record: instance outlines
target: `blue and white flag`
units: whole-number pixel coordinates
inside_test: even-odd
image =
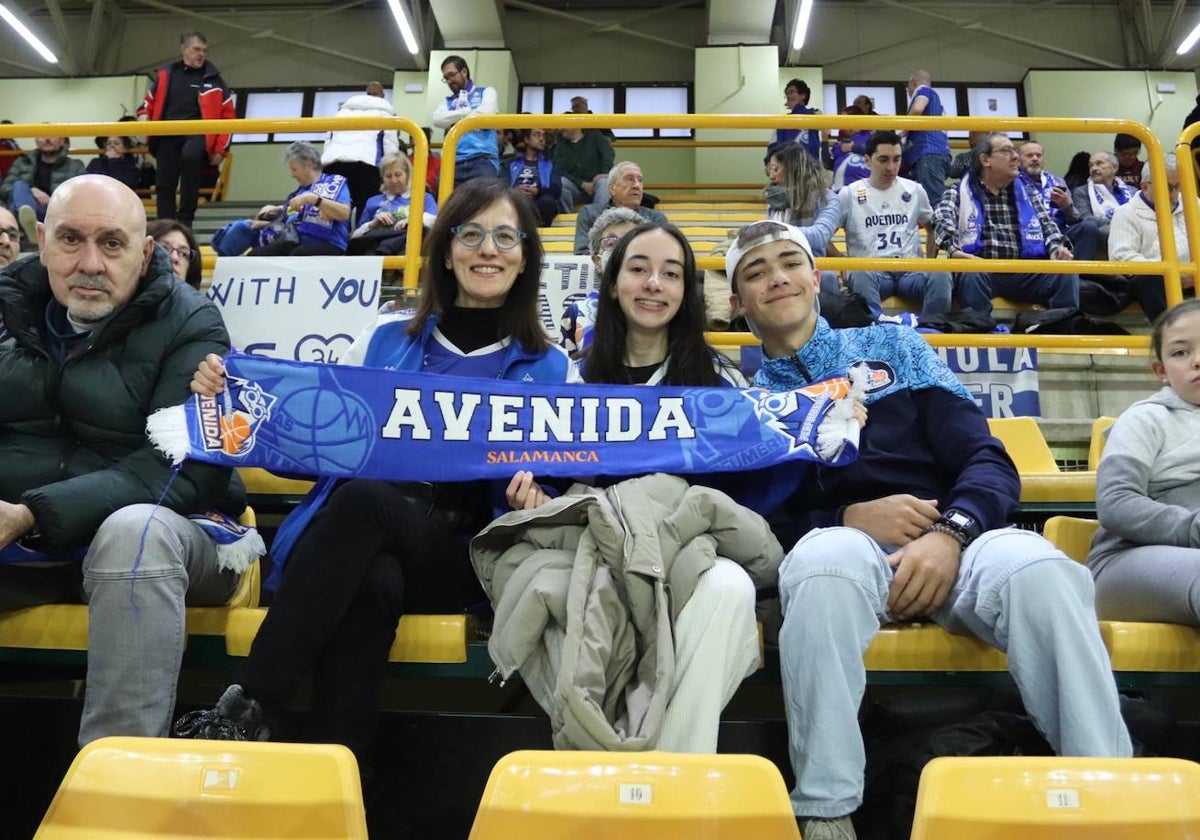
[[[859,426],[853,415],[853,396],[848,378],[834,379],[795,391],[772,393],[756,389],[565,385],[468,378],[232,355],[226,359],[227,389],[215,398],[195,396],[182,405],[152,414],[146,427],[153,443],[177,464],[186,457],[225,466],[265,468],[275,472],[349,478],[455,481],[510,478],[516,470],[528,469],[546,477],[747,471],[795,459],[842,466],[856,458]]]

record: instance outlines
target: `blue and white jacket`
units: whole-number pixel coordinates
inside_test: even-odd
[[[754,385],[781,392],[847,373],[852,365],[865,362],[870,370],[868,392],[869,420],[861,432],[858,458],[852,465],[836,468],[810,464],[807,473],[796,469],[794,493],[768,518],[785,551],[812,528],[841,525],[845,507],[899,493],[938,500],[940,510],[956,507],[972,514],[985,531],[1003,526],[1018,504],[1020,485],[1018,473],[1000,441],[990,434],[985,416],[953,374],[921,336],[909,328],[884,326],[834,330],[820,317],[814,335],[795,355],[765,360],[754,379]]]

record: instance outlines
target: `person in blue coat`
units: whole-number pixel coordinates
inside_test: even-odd
[[[364,764],[378,719],[378,694],[400,616],[406,612],[440,613],[468,611],[488,601],[468,561],[468,539],[495,517],[506,488],[494,482],[390,482],[369,479],[335,480],[321,480],[281,526],[271,548],[275,568],[266,585],[276,593],[251,649],[213,709],[188,714],[176,722],[176,734],[198,738],[264,740],[285,736],[285,710],[311,673],[312,701],[309,736],[316,741],[346,744]],[[523,195],[495,179],[474,179],[453,190],[430,232],[417,310],[386,314],[354,344],[341,363],[468,377],[560,383],[567,382],[573,366],[564,352],[550,343],[538,317],[539,276],[543,252],[532,207]],[[192,390],[213,395],[224,389],[224,373],[219,357],[209,356],[196,372]]]
[[[550,227],[558,212],[562,186],[561,174],[552,161],[545,156],[545,131],[541,129],[530,129],[525,133],[524,154],[511,160],[508,164],[508,179],[512,186],[529,197],[537,210],[543,227]]]

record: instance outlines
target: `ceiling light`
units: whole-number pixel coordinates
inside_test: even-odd
[[[813,0],[800,0],[799,8],[796,19],[792,42],[792,51],[799,51],[803,46],[813,6]]]
[[[19,20],[12,13],[4,4],[0,4],[0,16],[46,61],[50,63],[57,63],[57,57]]]
[[[388,0],[388,5],[391,10],[408,51],[413,55],[418,55],[420,51],[416,38],[404,8],[399,0]]]

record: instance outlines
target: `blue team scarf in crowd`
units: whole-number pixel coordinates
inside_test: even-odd
[[[797,459],[841,466],[857,457],[858,425],[853,419],[851,382],[844,376],[797,390],[772,394],[753,389],[570,385],[552,385],[295,362],[234,354],[225,360],[228,388],[214,399],[196,395],[183,405],[155,412],[146,425],[152,442],[176,464],[187,458],[227,466],[253,466],[283,473],[390,480],[451,481],[510,478],[516,470],[531,470],[543,477],[744,471]]]
[[[974,177],[969,174],[961,180],[959,187],[959,231],[961,249],[970,254],[978,253],[983,247],[982,236],[985,223],[985,213],[980,186],[974,182]],[[1019,178],[1011,182],[1018,219],[1018,229],[1021,239],[1020,259],[1046,258],[1046,245],[1040,219],[1029,195],[1025,183]]]

